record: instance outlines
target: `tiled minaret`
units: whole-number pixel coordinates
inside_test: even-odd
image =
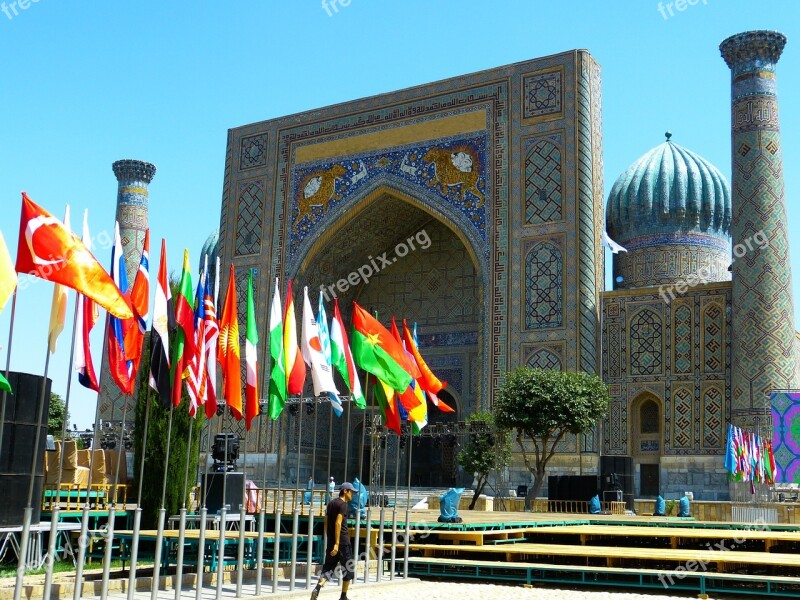
[[[148,215],[149,193],[148,188],[157,168],[149,163],[136,160],[120,160],[113,163],[112,167],[118,182],[116,220],[119,224],[129,286],[133,284],[140,260],[144,242],[145,232],[148,227]],[[123,397],[111,378],[108,370],[107,357],[104,354],[102,364],[100,403],[100,420],[121,420],[123,412]],[[129,404],[126,420],[133,420],[133,405]]]
[[[732,373],[731,420],[738,425],[752,428],[764,419],[755,420],[769,406],[768,398],[772,389],[796,388],[794,341],[794,317],[777,92],[776,65],[786,42],[785,35],[772,31],[753,31],[735,35],[723,41],[719,48],[732,73],[732,238],[734,246],[732,305]]]

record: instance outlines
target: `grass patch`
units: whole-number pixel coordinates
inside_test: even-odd
[[[0,578],[16,578],[17,564],[4,563],[0,565]],[[54,563],[53,568],[53,573],[75,572],[75,568],[72,561],[59,561]],[[84,569],[84,572],[96,569],[102,569],[102,561],[87,563]],[[39,569],[26,571],[25,576],[45,575],[45,567]],[[145,561],[137,560],[137,568],[153,567],[153,561]],[[111,560],[111,570],[123,568],[122,560]],[[126,561],[125,566],[127,569],[130,565],[130,561]]]

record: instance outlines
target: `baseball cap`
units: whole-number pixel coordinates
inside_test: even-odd
[[[341,491],[345,491],[347,490],[352,491],[356,491],[355,490],[354,486],[350,483],[348,482],[344,482],[346,483],[341,484],[340,489]]]

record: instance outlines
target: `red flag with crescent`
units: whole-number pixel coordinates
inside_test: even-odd
[[[67,286],[90,298],[113,315],[122,319],[129,319],[134,316],[130,304],[94,256],[78,238],[66,229],[63,223],[35,203],[23,191],[16,269],[17,273],[28,273],[37,277]]]

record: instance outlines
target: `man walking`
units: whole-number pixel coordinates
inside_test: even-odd
[[[345,482],[340,486],[339,497],[329,502],[326,511],[325,524],[327,535],[327,544],[324,562],[319,580],[311,595],[311,600],[317,600],[320,590],[333,576],[334,570],[340,563],[344,571],[342,590],[340,600],[348,600],[347,593],[350,583],[354,576],[354,564],[347,523],[347,504],[353,497],[355,489],[351,483]]]

